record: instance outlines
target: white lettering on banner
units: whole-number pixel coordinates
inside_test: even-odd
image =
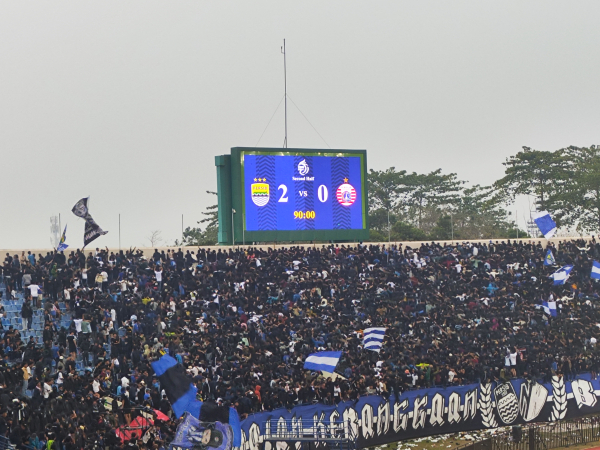
[[[433,397],[431,402],[430,423],[432,425],[440,425],[440,426],[444,424],[444,420],[443,416],[444,412],[445,400],[442,394],[436,393]]]
[[[374,437],[373,424],[373,408],[370,404],[365,404],[362,409],[361,413],[362,427],[362,435],[364,439],[368,439]]]
[[[282,417],[280,417],[277,423],[277,435],[278,437],[282,437],[286,436],[288,432],[286,420]]]
[[[393,409],[393,429],[395,433],[397,433],[402,430],[406,430],[408,422],[408,414],[405,412],[401,412],[401,410],[405,411],[409,408],[409,403],[408,399],[405,399],[401,402],[395,402]]]
[[[575,400],[579,409],[584,405],[586,406],[593,407],[596,405],[597,399],[592,384],[588,380],[575,380],[571,382],[571,385],[574,397]]]
[[[554,377],[551,385],[540,384],[534,381],[520,380],[495,384],[481,384],[468,390],[464,387],[450,388],[443,392],[425,391],[413,393],[407,398],[391,402],[377,395],[361,400],[361,406],[346,406],[344,410],[331,406],[320,405],[315,415],[313,410],[303,418],[296,416],[307,409],[292,410],[292,417],[275,412],[259,414],[254,420],[246,421],[241,436],[240,450],[301,450],[297,444],[293,445],[289,442],[263,442],[263,436],[284,438],[291,432],[297,436],[307,432],[317,438],[334,436],[358,438],[361,446],[367,447],[409,437],[417,437],[438,434],[441,427],[452,425],[457,429],[494,428],[502,421],[506,423],[520,423],[543,420],[550,421],[565,419],[568,409],[571,416],[580,416],[596,409],[599,405],[600,389],[596,390],[597,382],[586,377],[567,382],[561,377]],[[541,417],[542,411],[548,412],[549,416]],[[567,395],[568,382],[572,384]]]
[[[465,421],[474,418],[477,412],[477,389],[472,389],[474,390],[468,391],[465,395],[465,400],[463,414],[463,418]]]
[[[260,430],[258,424],[254,423],[250,426],[249,431],[249,436],[248,440],[249,446],[249,450],[260,450]]]
[[[303,428],[302,419],[301,417],[298,418],[294,415],[291,422],[292,428],[292,434],[294,434],[298,435],[302,432]]]
[[[454,392],[449,396],[448,409],[448,419],[449,423],[453,424],[457,423],[461,421],[460,411],[461,399],[460,394]]]
[[[416,397],[414,401],[412,426],[416,431],[419,427],[425,427],[426,415],[426,408],[428,401],[428,396],[424,395],[423,397]]]
[[[343,430],[342,428],[342,424],[338,422],[339,416],[340,416],[339,411],[335,410],[330,414],[329,420],[330,434],[331,436],[335,436],[342,435]]]
[[[247,450],[247,443],[248,445],[247,439],[246,432],[242,430],[241,433],[241,442],[240,449],[243,450]]]
[[[344,428],[346,435],[350,435],[350,431],[347,426],[351,426],[351,435],[358,438],[359,432],[358,416],[354,408],[348,408],[343,412]]]
[[[325,413],[323,411],[318,417],[315,413],[313,417],[314,423],[314,431],[315,429],[314,437],[317,438],[325,438],[326,436],[327,431],[327,427],[324,422],[325,417]]]
[[[390,406],[389,401],[384,403],[383,403],[378,406],[377,421],[377,435],[379,436],[387,434],[389,430],[390,418]]]

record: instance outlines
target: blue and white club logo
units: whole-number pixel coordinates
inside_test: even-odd
[[[298,164],[298,171],[301,176],[305,176],[309,171],[310,170],[308,165],[304,159]]]

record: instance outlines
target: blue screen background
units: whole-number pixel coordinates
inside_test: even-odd
[[[243,179],[246,230],[251,231],[274,230],[314,230],[363,229],[363,193],[361,187],[362,175],[361,158],[357,156],[304,156],[282,155],[260,155],[244,154],[243,159]],[[343,184],[345,177],[356,192],[356,199],[352,205],[343,207],[337,199],[336,193],[339,186]],[[269,188],[269,201],[263,206],[257,206],[252,199],[252,184],[261,182],[265,177]],[[295,218],[294,211],[306,212],[314,211],[315,219],[303,219]],[[320,185],[325,185],[328,194],[325,202],[320,201],[318,191]],[[303,177],[299,171],[299,165],[303,160],[308,167],[308,172]],[[306,196],[301,195],[299,191],[306,191]],[[282,197],[288,201],[281,201]]]

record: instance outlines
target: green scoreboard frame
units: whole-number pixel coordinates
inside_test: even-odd
[[[217,168],[218,218],[219,224],[218,241],[219,245],[237,245],[242,244],[282,242],[358,242],[367,240],[369,236],[367,165],[366,150],[334,150],[283,148],[261,148],[233,147],[229,155],[220,155],[215,157],[215,164]],[[259,155],[319,156],[360,157],[361,170],[362,216],[362,229],[302,230],[281,230],[247,231],[245,222],[244,155]]]

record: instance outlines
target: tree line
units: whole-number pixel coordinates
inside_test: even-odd
[[[519,195],[532,195],[537,211],[549,211],[559,227],[567,228],[583,234],[592,234],[600,231],[600,145],[587,147],[572,146],[554,151],[540,151],[525,147],[503,163],[505,170],[504,176],[488,186],[475,185],[470,187],[454,173],[443,174],[440,169],[427,174],[408,173],[404,170],[398,171],[393,167],[384,171],[369,171],[369,204],[372,240],[387,240],[388,234],[392,240],[419,240],[508,238],[527,237],[525,231],[517,229],[516,218],[507,210]]]
[[[487,186],[476,185],[470,186],[455,173],[443,173],[441,169],[421,174],[391,167],[385,170],[370,170],[368,175],[370,230],[370,240],[375,242],[409,240],[455,240],[529,237],[525,231],[517,227],[516,220],[509,208],[518,195],[532,195],[537,211],[549,211],[559,226],[590,234],[600,231],[600,145],[587,147],[572,146],[554,151],[540,151],[526,147],[504,161],[505,172],[503,177]],[[175,245],[216,245],[218,227],[217,204],[208,207],[197,227],[188,227],[184,232],[183,241]]]

